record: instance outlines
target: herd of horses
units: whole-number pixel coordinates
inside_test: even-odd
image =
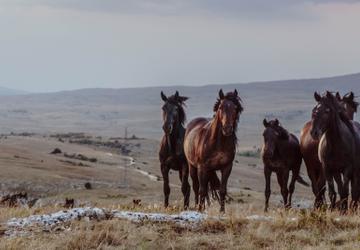
[[[288,132],[281,124],[278,119],[263,121],[264,128],[263,137],[264,141],[261,154],[264,165],[265,187],[265,211],[267,211],[271,192],[270,185],[272,172],[275,172],[280,186],[285,208],[290,208],[296,182],[309,186],[299,173],[302,162],[304,160],[315,198],[314,207],[320,208],[326,205],[325,193],[327,185],[331,210],[338,206],[341,212],[347,211],[348,205],[349,187],[351,187],[351,208],[356,210],[360,196],[360,124],[353,119],[359,103],[355,101],[355,93],[351,92],[343,96],[327,91],[322,95],[315,92],[314,96],[316,104],[312,111],[311,120],[306,123],[301,132],[300,141],[295,135]],[[164,102],[162,107],[164,135],[161,142],[159,156],[164,184],[164,206],[168,207],[170,194],[169,175],[169,170],[178,170],[184,201],[184,210],[189,207],[191,189],[188,179],[190,175],[195,196],[195,204],[200,212],[204,210],[206,201],[210,204],[210,195],[220,202],[220,212],[225,212],[225,202],[227,194],[227,183],[232,170],[233,162],[236,154],[237,138],[236,133],[240,116],[244,110],[242,101],[237,91],[225,93],[220,89],[213,110],[214,114],[211,119],[201,118],[194,119],[185,127],[186,115],[184,109],[187,97],[181,96],[178,91],[173,95],[167,96],[161,91],[161,97]],[[335,180],[340,200],[336,201]],[[219,179],[216,171],[222,172]],[[290,172],[292,172],[290,183],[288,187]]]

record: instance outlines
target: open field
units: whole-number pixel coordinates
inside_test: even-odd
[[[171,196],[171,208],[167,210],[162,209],[162,182],[157,157],[157,141],[145,139],[126,140],[94,137],[84,134],[42,135],[10,135],[2,136],[0,144],[0,171],[1,190],[3,194],[21,191],[26,191],[31,199],[35,199],[34,206],[30,208],[23,207],[11,208],[4,206],[0,207],[0,220],[2,224],[14,217],[24,217],[34,214],[41,214],[62,210],[65,198],[75,198],[75,206],[93,206],[110,209],[135,210],[140,211],[173,213],[180,212],[182,204],[178,177],[176,173],[171,174],[172,191]],[[169,237],[178,239],[167,243],[180,247],[181,237],[198,239],[187,246],[203,246],[196,235],[203,234],[202,229],[192,230],[180,230],[170,225],[145,223],[141,225],[125,221],[118,222],[111,220],[97,223],[92,221],[87,224],[83,221],[70,223],[71,229],[61,230],[55,234],[46,232],[35,233],[35,237],[27,237],[3,238],[1,247],[5,249],[27,247],[31,249],[37,248],[50,249],[59,246],[59,242],[68,242],[63,247],[67,249],[86,249],[90,247],[96,248],[100,246],[105,247],[107,243],[101,240],[97,243],[91,238],[98,234],[97,230],[107,230],[112,235],[114,242],[108,247],[128,247],[151,248],[157,245],[165,244],[165,240]],[[229,203],[227,217],[242,221],[241,216],[253,214],[263,214],[263,194],[262,169],[259,158],[247,152],[237,154],[233,173],[230,179],[229,189],[232,199]],[[221,222],[219,227],[224,229],[217,230],[218,225],[209,225],[209,232],[200,237],[205,241],[211,237],[216,237],[218,242],[224,237],[230,237],[231,232],[228,223]],[[310,189],[297,185],[295,197],[295,206],[306,207],[311,206],[311,196]],[[278,186],[274,180],[271,208],[277,210],[281,205]],[[134,236],[136,241],[130,239],[125,240],[124,235],[132,234],[132,230],[144,231],[143,239]],[[218,216],[218,205],[214,202],[206,212],[210,215]],[[152,235],[157,234],[153,241],[146,240],[147,234]],[[49,154],[57,147],[63,152],[59,154]],[[134,205],[133,199],[141,199],[141,206]],[[92,189],[88,190],[83,186],[87,182],[91,183]],[[79,245],[73,245],[78,237]],[[220,244],[233,244],[225,241]],[[232,237],[237,237],[238,231]],[[235,248],[237,243],[233,242]]]
[[[227,212],[223,220],[214,219],[206,221],[196,228],[183,228],[171,223],[152,223],[148,222],[134,223],[126,220],[116,219],[101,221],[83,220],[67,223],[53,232],[36,230],[28,235],[15,237],[2,237],[0,245],[2,249],[124,249],[132,248],[149,249],[156,247],[182,249],[194,248],[209,249],[231,248],[236,249],[262,248],[289,249],[321,246],[325,249],[330,246],[356,246],[360,221],[355,217],[341,217],[341,222],[337,221],[339,217],[337,213],[311,214],[309,209],[302,210],[312,206],[312,197],[310,189],[297,184],[294,201],[294,210],[286,212],[282,208],[277,182],[273,180],[273,194],[271,198],[271,213],[264,215],[263,210],[263,175],[260,159],[248,152],[242,152],[237,155],[229,186],[230,195],[232,199],[227,206]],[[24,217],[36,214],[44,214],[62,210],[65,198],[74,198],[76,206],[89,206],[130,211],[177,213],[181,211],[182,204],[178,178],[175,172],[171,176],[172,189],[171,198],[171,208],[164,210],[162,206],[162,185],[157,157],[157,141],[144,139],[128,140],[93,137],[85,134],[64,134],[62,135],[6,135],[0,141],[1,189],[3,193],[21,191],[27,191],[30,197],[38,199],[33,207],[0,208],[0,221],[2,225],[14,217]],[[217,218],[219,206],[215,202],[205,212],[210,216]],[[85,160],[75,160],[73,154],[86,156]],[[58,147],[63,153],[54,155],[49,153]],[[92,183],[92,190],[87,190],[83,185],[87,182]],[[141,205],[134,205],[133,199],[141,199]],[[273,219],[262,219],[263,215]],[[255,215],[254,220],[246,218]],[[338,224],[342,225],[340,231]],[[296,221],[290,220],[297,217]]]
[[[258,153],[261,145],[262,121],[264,117],[278,117],[286,128],[298,135],[304,122],[308,120],[314,103],[312,96],[314,90],[339,90],[343,93],[353,90],[359,93],[360,74],[335,78],[301,81],[301,86],[294,81],[284,82],[224,85],[224,91],[237,87],[244,101],[245,111],[240,120],[238,150],[228,187],[229,195],[226,214],[220,217],[219,206],[215,201],[206,209],[207,219],[195,227],[183,227],[173,223],[141,221],[137,223],[117,218],[84,218],[65,223],[53,230],[43,230],[39,227],[22,235],[5,236],[9,219],[51,213],[64,210],[65,199],[74,199],[73,207],[96,207],[108,210],[154,212],[177,214],[182,211],[182,196],[177,172],[170,173],[171,185],[170,208],[165,210],[163,204],[162,180],[158,158],[159,139],[161,135],[160,88],[113,90],[84,90],[46,94],[34,94],[22,96],[5,96],[0,99],[0,107],[0,159],[0,196],[24,191],[29,195],[26,203],[11,208],[6,204],[0,204],[0,249],[152,249],[156,248],[177,249],[317,249],[359,248],[360,244],[360,220],[358,214],[341,216],[336,212],[320,211],[312,212],[313,195],[310,187],[305,187],[297,183],[293,200],[293,209],[285,211],[282,207],[278,184],[273,175],[269,214],[264,214],[264,184],[263,167]],[[177,89],[182,93],[191,97],[187,106],[188,120],[196,116],[211,116],[211,109],[220,86],[205,86],[196,88],[188,87],[164,88],[167,95]],[[124,127],[128,127],[129,136],[136,135],[133,139],[123,139]],[[303,165],[302,176],[309,182]],[[191,209],[195,209],[191,194]],[[56,154],[51,153],[58,148]]]

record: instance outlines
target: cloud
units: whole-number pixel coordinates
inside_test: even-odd
[[[334,3],[349,4],[356,3],[360,3],[360,0],[274,0],[270,1],[256,0],[165,0],[76,0],[0,0],[0,4],[3,2],[17,5],[30,6],[43,6],[57,9],[58,8],[86,11],[105,12],[129,14],[167,15],[204,15],[250,17],[260,18],[273,17],[285,17],[300,14],[304,11],[304,6],[309,5],[318,5]]]

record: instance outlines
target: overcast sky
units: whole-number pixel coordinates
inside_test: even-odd
[[[360,1],[328,0],[273,0],[269,1],[259,0],[112,0],[0,0],[0,86],[25,90],[33,92],[96,87],[112,87],[116,88],[161,85],[199,85],[215,83],[228,83],[283,79],[318,77],[360,72]]]

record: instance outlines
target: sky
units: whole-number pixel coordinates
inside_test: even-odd
[[[272,80],[302,78],[314,78],[360,72],[360,1],[334,0],[247,0],[93,0],[0,0],[0,86],[34,92],[44,92],[97,87],[112,88],[173,85],[198,85],[228,83],[241,83]]]

